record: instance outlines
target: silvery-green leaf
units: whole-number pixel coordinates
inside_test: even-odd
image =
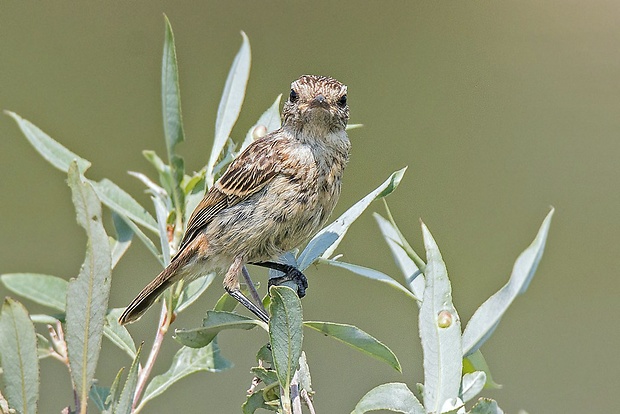
[[[499,323],[501,318],[515,298],[519,295],[524,293],[534,275],[538,265],[542,257],[554,209],[551,209],[544,220],[534,240],[527,249],[520,254],[515,263],[509,281],[502,288],[483,303],[476,311],[468,323],[463,334],[463,345],[464,357],[476,351],[490,336]]]
[[[369,268],[336,260],[326,259],[319,259],[318,263],[324,263],[329,265],[346,269],[361,276],[387,284],[401,291],[411,298],[415,300],[416,298],[410,291],[391,277],[374,269]]]
[[[134,394],[137,386],[139,370],[139,362],[142,345],[140,345],[136,353],[136,355],[128,372],[127,377],[118,401],[114,407],[114,414],[131,414]]]
[[[358,327],[351,325],[338,323],[315,321],[306,321],[303,325],[315,330],[340,341],[370,356],[386,363],[396,370],[402,372],[401,366],[395,354],[384,344]]]
[[[290,401],[288,397],[291,380],[298,366],[301,352],[303,338],[302,321],[302,311],[301,302],[295,291],[285,286],[272,286],[270,290],[271,302],[269,308],[271,316],[269,322],[269,333],[272,350],[274,365],[281,386],[284,392],[283,404]]]
[[[123,308],[116,308],[110,310],[106,316],[106,323],[104,327],[104,334],[111,342],[129,355],[132,359],[136,359],[136,348],[133,339],[126,328],[118,323],[118,319],[124,310]]]
[[[34,148],[51,164],[56,168],[66,173],[69,169],[70,164],[75,160],[77,164],[79,171],[83,173],[90,167],[91,163],[72,152],[50,137],[44,132],[36,126],[13,112],[9,111],[4,112],[14,119],[23,133]]]
[[[170,249],[170,245],[168,240],[167,219],[168,215],[168,211],[166,207],[162,201],[158,197],[151,197],[155,207],[159,233],[160,245],[162,253],[162,257],[165,264],[168,265],[171,259]]]
[[[351,414],[362,414],[370,411],[385,410],[394,412],[408,414],[425,414],[424,408],[405,384],[401,383],[387,383],[376,387],[364,395]]]
[[[399,233],[390,222],[375,212],[373,215],[379,226],[380,230],[390,249],[394,258],[400,269],[414,297],[419,301],[423,296],[425,281],[424,276],[420,271],[413,260],[409,256],[399,241]]]
[[[280,94],[269,108],[264,112],[256,123],[249,130],[244,141],[243,142],[240,151],[242,151],[256,139],[254,133],[256,128],[259,126],[265,127],[265,132],[268,133],[275,131],[281,127],[281,119],[279,110],[280,102],[282,95]]]
[[[68,182],[71,189],[78,222],[86,231],[88,241],[85,260],[78,276],[69,282],[67,293],[66,318],[66,338],[68,355],[72,378],[76,388],[78,398],[82,405],[87,404],[89,390],[93,380],[100,351],[111,281],[111,255],[108,237],[103,226],[101,216],[101,204],[91,184],[79,172],[75,162],[69,167]]]
[[[128,249],[130,245],[134,234],[130,227],[121,218],[116,212],[112,212],[112,218],[115,231],[115,236],[112,240],[111,250],[112,258],[112,267],[114,268],[120,259]]]
[[[97,195],[101,202],[121,216],[124,216],[141,225],[152,232],[157,233],[157,224],[155,220],[136,200],[110,180],[104,179],[98,182],[90,181]]]
[[[325,259],[330,258],[351,225],[365,210],[373,200],[384,197],[391,193],[399,184],[406,169],[406,167],[391,174],[389,178],[378,187],[351,207],[331,224],[323,228],[308,244],[304,250],[300,255],[298,261],[300,265],[299,269],[302,271],[312,264],[316,258],[321,257]]]
[[[463,358],[463,373],[472,373],[476,371],[481,371],[485,373],[486,381],[485,388],[494,389],[501,389],[502,385],[495,382],[490,371],[490,369],[481,351],[478,350]]]
[[[216,121],[215,134],[212,150],[206,169],[206,179],[208,187],[211,187],[214,181],[213,169],[229,137],[233,127],[239,115],[245,95],[246,87],[250,72],[251,54],[249,41],[245,33],[241,32],[243,39],[242,45],[234,60],[228,75],[218,110]]]
[[[422,230],[427,260],[425,272],[426,280],[422,303],[419,313],[419,328],[423,351],[424,379],[424,407],[428,413],[440,413],[445,401],[458,398],[461,379],[462,365],[461,331],[459,317],[452,303],[451,287],[446,268],[436,243],[426,226],[422,223]]]
[[[55,276],[39,274],[18,273],[12,274],[3,274],[0,279],[7,289],[16,294],[40,304],[64,312],[66,304],[65,302],[68,285],[67,281]]]
[[[168,16],[164,15],[165,21],[165,38],[162,62],[162,109],[164,120],[164,133],[166,141],[166,146],[169,160],[173,159],[175,155],[175,146],[184,140],[184,135],[181,112],[181,104],[176,52],[174,40],[174,36]]]
[[[141,229],[132,221],[127,217],[119,214],[119,216],[138,238],[147,248],[158,260],[164,267],[165,265],[162,256],[151,239],[147,237]]]
[[[239,329],[248,330],[262,324],[262,322],[245,316],[234,313],[221,311],[207,311],[207,315],[203,322],[203,326],[199,328],[187,329],[179,329],[175,330],[175,340],[184,345],[193,348],[200,348],[209,345],[222,330],[233,329]]]
[[[232,368],[232,363],[221,356],[219,347],[216,339],[206,347],[195,349],[186,347],[182,347],[175,355],[169,370],[160,375],[153,377],[146,389],[139,407],[141,407],[149,401],[161,394],[173,384],[186,376],[199,371],[218,372]]]
[[[4,385],[4,392],[10,406],[19,413],[36,414],[39,395],[39,366],[37,352],[37,340],[34,326],[30,319],[26,308],[19,302],[7,296],[4,301],[0,315],[0,359],[2,363],[2,373]]]
[[[345,129],[348,131],[351,130],[360,128],[364,126],[364,124],[348,124]]]
[[[461,387],[460,396],[463,402],[467,402],[473,399],[477,395],[481,392],[485,385],[486,381],[486,374],[482,371],[476,371],[472,373],[467,373],[463,375]]]

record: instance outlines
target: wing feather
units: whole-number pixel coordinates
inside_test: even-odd
[[[222,211],[248,198],[264,188],[274,177],[280,173],[283,141],[270,134],[252,143],[233,161],[227,170],[208,192],[193,212],[188,222],[186,231],[178,250],[180,252],[202,231],[210,224],[214,217]]]

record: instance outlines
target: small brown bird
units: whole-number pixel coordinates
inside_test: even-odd
[[[166,268],[140,292],[118,319],[121,324],[133,323],[150,307],[164,290],[181,279],[191,280],[215,270],[224,274],[224,289],[264,321],[269,320],[264,311],[240,293],[239,277],[245,264],[257,265],[282,271],[286,275],[280,280],[293,280],[297,283],[299,296],[304,297],[307,282],[304,275],[294,267],[277,261],[282,254],[301,245],[318,231],[332,212],[340,194],[341,178],[349,156],[350,143],[345,130],[348,120],[347,87],[335,79],[321,76],[305,75],[292,83],[290,95],[283,108],[281,128],[256,140],[240,153],[221,177],[210,189],[192,214],[177,253]]]

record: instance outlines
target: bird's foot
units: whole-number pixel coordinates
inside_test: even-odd
[[[296,268],[290,267],[286,273],[282,276],[269,279],[268,286],[278,286],[290,281],[294,282],[297,287],[297,293],[300,298],[302,298],[305,296],[308,283],[306,276],[302,272]]]

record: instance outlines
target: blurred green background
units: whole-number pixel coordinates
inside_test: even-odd
[[[0,108],[15,111],[94,164],[88,177],[112,179],[150,208],[141,183],[127,174],[128,169],[155,175],[140,153],[149,148],[164,154],[160,97],[160,68],[165,11],[175,30],[187,142],[179,147],[189,170],[197,170],[207,162],[217,107],[229,66],[241,43],[240,29],[249,35],[254,61],[243,111],[233,135],[239,140],[279,93],[287,93],[291,81],[304,73],[328,74],[348,84],[352,121],[366,126],[350,133],[353,149],[336,215],[380,183],[392,170],[410,166],[400,188],[388,200],[396,219],[417,250],[421,251],[419,217],[430,227],[446,260],[462,322],[466,322],[479,304],[506,282],[515,258],[529,244],[551,204],[557,208],[543,261],[526,295],[518,298],[483,351],[495,377],[505,388],[482,393],[496,399],[507,413],[525,409],[532,413],[610,412],[615,405],[620,359],[618,256],[620,151],[620,3],[613,1],[405,2],[316,2],[174,1],[0,3]],[[417,308],[400,293],[341,270],[324,267],[309,269],[310,289],[303,305],[306,319],[353,323],[385,342],[401,358],[404,374],[313,332],[306,332],[305,347],[312,370],[318,413],[349,413],[363,393],[385,381],[406,381],[412,389],[422,379],[421,352],[417,335]],[[78,273],[86,240],[76,221],[64,175],[41,159],[8,116],[0,116],[0,272],[39,272],[70,278]],[[182,381],[148,406],[146,412],[237,413],[250,383],[254,352],[267,340],[261,332],[224,332],[220,344],[236,368],[221,374],[198,374]],[[338,250],[347,261],[375,268],[401,278],[369,212],[356,223]],[[122,307],[159,271],[158,264],[137,241],[113,274],[111,306]],[[41,413],[55,413],[72,401],[67,371],[56,361],[42,361]],[[98,377],[109,385],[119,366],[131,364],[127,357],[105,341]],[[218,284],[174,325],[192,327],[222,292]],[[155,309],[130,330],[149,347],[158,313]],[[154,371],[165,372],[178,345],[169,339]],[[383,212],[382,203],[375,203],[370,210]]]

